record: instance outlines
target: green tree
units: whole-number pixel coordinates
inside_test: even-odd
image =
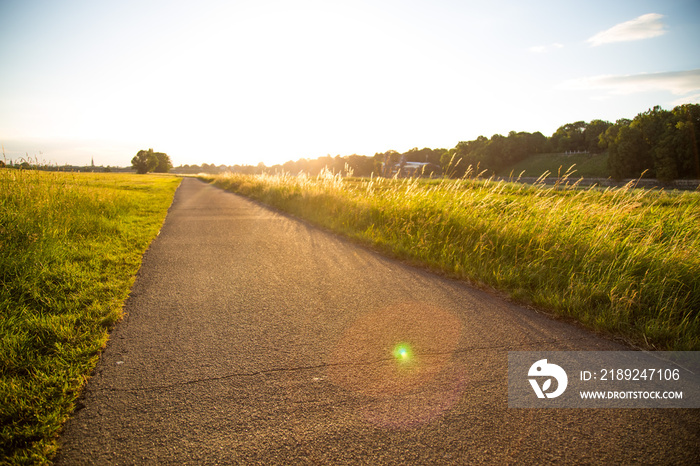
[[[613,126],[611,122],[600,120],[594,120],[587,124],[584,130],[583,135],[585,147],[585,150],[591,153],[597,153],[601,151],[601,147],[599,145],[600,136],[609,128]]]
[[[698,140],[700,136],[698,129],[700,125],[700,104],[687,104],[675,108],[671,111],[667,111],[658,106],[639,114],[632,120],[621,120],[601,134],[599,138],[601,147],[607,147],[609,151],[609,163],[613,176],[617,178],[636,177],[646,170],[648,176],[657,177],[660,181],[667,182],[684,177],[696,177],[700,175],[700,162]]]
[[[631,120],[627,119],[618,119],[615,124],[606,129],[607,130],[599,135],[598,145],[601,149],[606,150],[610,149],[611,146],[614,145],[619,129],[623,126],[628,126],[631,124]]]
[[[157,164],[153,170],[156,173],[168,173],[173,167],[172,163],[169,156],[164,153],[157,152],[153,154],[157,161]]]
[[[431,164],[440,165],[441,158],[446,151],[445,149],[431,149],[426,147],[422,149],[414,148],[408,151],[403,154],[408,162],[433,163]]]
[[[549,143],[547,138],[539,131],[528,135],[528,143],[529,155],[535,154],[539,154],[547,152]]]
[[[491,138],[485,149],[485,156],[482,164],[482,168],[497,171],[507,164],[511,157],[510,150],[510,144],[506,137],[500,134],[494,134]],[[515,133],[511,132],[511,136]]]
[[[613,178],[618,179],[639,177],[644,172],[650,170],[653,166],[653,162],[648,145],[645,141],[641,129],[631,124],[619,127],[615,139],[609,145],[609,157],[608,162]]]
[[[686,134],[689,146],[686,159],[682,161],[681,172],[681,176],[693,177],[700,180],[700,104],[687,104],[675,107],[672,112],[677,119],[676,128],[681,132]]]
[[[552,136],[550,140],[553,150],[560,152],[573,151],[582,151],[586,149],[584,133],[587,124],[583,121],[579,121],[574,123],[569,123],[558,128],[556,132]]]
[[[401,154],[394,150],[389,150],[383,153],[375,153],[373,158],[375,167],[379,169],[379,173],[386,177],[391,177],[391,167],[398,163],[401,157]]]
[[[652,150],[652,154],[654,161],[655,172],[657,179],[663,182],[669,182],[679,177],[678,161],[679,149],[690,146],[683,139],[688,133],[684,131],[678,131],[674,126],[669,126],[661,139]]]
[[[154,154],[153,149],[149,149],[148,151],[144,150],[140,150],[131,160],[132,167],[140,174],[144,174],[150,172],[154,170],[158,164],[158,161]]]
[[[354,154],[347,157],[345,157],[347,166],[352,169],[354,176],[361,177],[368,177],[375,173],[379,173],[379,170],[375,171],[374,159],[369,157]]]
[[[172,163],[168,155],[164,153],[156,152],[155,153],[152,148],[147,150],[140,150],[134,158],[131,159],[132,166],[139,174],[143,174],[151,172],[162,173],[168,173],[173,167]]]
[[[460,141],[455,148],[449,150],[443,153],[440,159],[440,166],[443,172],[448,176],[454,177],[458,178],[464,176],[470,165],[475,171],[477,166],[481,167],[484,163],[487,156],[487,148],[490,142],[490,140],[481,134],[476,140],[468,141]]]

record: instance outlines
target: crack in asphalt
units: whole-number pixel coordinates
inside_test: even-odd
[[[218,376],[214,376],[190,380],[164,385],[156,385],[138,388],[104,388],[95,391],[128,392],[142,392],[155,391],[196,384],[205,383],[235,378],[254,377],[260,375],[275,373],[294,372],[317,369],[324,369],[330,367],[346,367],[369,366],[389,362],[394,360],[394,358],[381,358],[376,360],[350,363],[326,363],[315,365],[291,367],[292,368],[275,368],[249,372],[239,372]],[[480,350],[487,350],[517,348],[546,343],[558,343],[564,341],[582,341],[587,339],[587,337],[582,337],[578,338],[560,339],[555,338],[551,339],[534,341],[515,345],[501,345],[479,346],[466,348],[443,352],[417,353],[416,355],[431,357],[439,356],[464,354]]]
[[[195,384],[241,377],[242,378],[279,372],[291,372],[323,368],[343,364],[322,364],[313,366],[302,366],[290,368],[278,368],[268,369],[251,372],[240,372],[219,376],[215,376],[196,379],[164,385],[157,385],[139,388],[106,388],[100,389],[97,391],[129,392],[133,392],[154,391]]]

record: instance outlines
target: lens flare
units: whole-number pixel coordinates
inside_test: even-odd
[[[412,353],[411,349],[409,345],[405,343],[400,343],[394,347],[393,354],[394,358],[401,362],[409,362],[412,358]]]
[[[413,428],[424,425],[452,408],[459,400],[467,385],[468,374],[462,364],[452,357],[461,337],[462,329],[461,320],[449,311],[428,303],[413,301],[400,301],[386,307],[378,308],[359,317],[349,326],[338,340],[330,356],[326,374],[332,383],[362,397],[364,405],[360,412],[366,421],[387,428]]]

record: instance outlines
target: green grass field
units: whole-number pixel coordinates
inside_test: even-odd
[[[254,198],[392,254],[477,284],[501,290],[517,301],[534,305],[557,315],[572,318],[597,331],[619,336],[642,347],[667,350],[700,350],[700,193],[633,189],[580,189],[575,186],[552,186],[513,184],[483,180],[446,180],[442,181],[369,179],[346,179],[326,173],[318,177],[224,175],[206,178],[218,186]]]
[[[607,165],[608,161],[608,153],[601,154],[574,154],[570,155],[558,154],[543,154],[533,155],[522,161],[498,173],[499,176],[506,177],[512,174],[513,178],[521,175],[525,177],[538,177],[547,171],[556,175],[561,169],[563,174],[570,166],[574,165],[575,172],[573,176],[575,178],[583,177],[588,178],[608,178],[610,175]]]
[[[121,317],[122,307],[140,265],[142,255],[160,229],[180,179],[175,177],[114,174],[79,174],[7,169],[0,169],[0,342],[0,464],[41,464],[50,460],[57,447],[56,439],[62,425],[73,410],[74,402],[98,358],[99,352],[107,341],[109,328]]]

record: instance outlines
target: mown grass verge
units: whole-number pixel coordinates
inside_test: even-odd
[[[346,179],[326,173],[317,177],[223,175],[203,177],[218,186],[248,196],[350,237],[366,242],[401,258],[416,261],[453,276],[502,290],[518,301],[542,307],[558,315],[574,318],[591,328],[619,336],[647,348],[671,350],[700,350],[700,193],[633,189],[631,184],[621,189],[578,189],[574,184],[553,186],[514,184],[484,180],[429,180]]]
[[[76,398],[108,337],[108,330],[118,319],[145,250],[160,229],[180,179],[175,177],[114,174],[82,174],[0,169],[0,361],[0,464],[40,464],[50,461],[57,448],[57,436],[63,423],[72,412]]]

